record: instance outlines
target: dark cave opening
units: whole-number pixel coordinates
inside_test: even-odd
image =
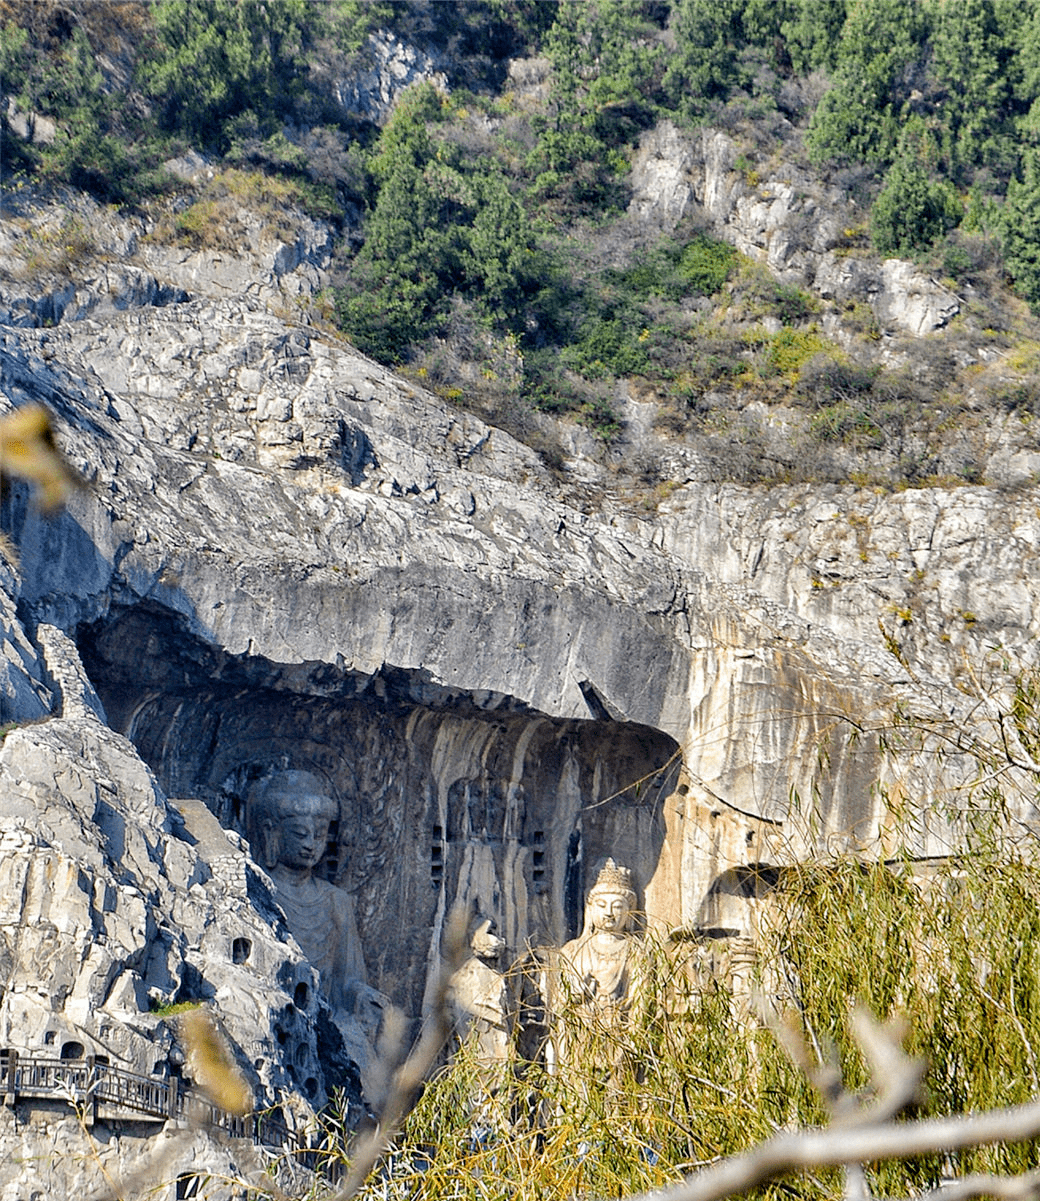
[[[248,836],[249,784],[273,765],[308,770],[326,781],[340,809],[321,869],[328,880],[352,892],[372,981],[417,1012],[431,951],[446,912],[459,903],[491,913],[514,951],[562,942],[578,933],[589,875],[608,854],[629,866],[643,887],[657,865],[665,834],[661,803],[675,785],[679,769],[678,745],[661,731],[604,717],[579,721],[538,713],[509,697],[448,692],[418,673],[391,668],[367,677],[326,664],[281,665],[253,656],[232,656],[192,635],[181,616],[146,603],[119,609],[77,631],[80,654],[113,727],[131,739],[169,797],[200,797],[224,825]]]

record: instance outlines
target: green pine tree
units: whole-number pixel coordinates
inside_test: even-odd
[[[708,110],[712,101],[723,99],[731,89],[746,81],[739,55],[743,35],[741,18],[744,6],[742,0],[679,0],[673,11],[671,26],[677,44],[664,77],[664,88],[673,108],[688,118],[698,118]]]
[[[906,97],[907,68],[921,57],[923,41],[923,15],[915,0],[857,0],[850,9],[839,44],[835,80],[832,88],[825,94],[811,120],[806,143],[815,162],[834,161],[885,162],[895,153]]]
[[[880,254],[906,256],[929,247],[959,221],[961,207],[950,184],[932,180],[916,161],[908,158],[899,158],[889,169],[882,188],[871,209],[871,234],[875,246]]]
[[[161,105],[164,124],[206,146],[226,150],[227,138],[224,123],[238,114],[255,113],[264,134],[274,133],[304,89],[307,47],[324,26],[325,7],[297,0],[159,0],[153,11],[157,35],[157,49],[140,69],[142,88]]]
[[[1021,177],[1010,180],[1002,221],[1005,263],[1017,291],[1030,305],[1034,312],[1040,314],[1040,151],[1035,146],[1027,148],[1022,158]]]
[[[943,3],[936,6],[930,69],[931,80],[941,93],[940,112],[949,137],[954,167],[962,172],[981,166],[1005,162],[1010,155],[1006,126],[1011,98],[1009,71],[1011,50],[998,23],[992,0],[959,0],[955,3]]]

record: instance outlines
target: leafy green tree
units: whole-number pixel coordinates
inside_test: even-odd
[[[788,7],[788,15],[781,21],[781,33],[795,73],[807,74],[818,67],[832,72],[836,66],[842,31],[846,18],[846,0],[797,0]]]
[[[332,0],[327,14],[329,31],[339,48],[349,54],[354,54],[361,48],[370,33],[381,26],[392,24],[395,6],[385,0]]]
[[[26,30],[14,33],[6,26],[2,43],[0,69],[12,69],[2,77],[27,110],[55,117],[58,131],[52,144],[37,152],[16,152],[15,161],[39,171],[47,180],[71,183],[111,203],[135,199],[141,189],[139,156],[120,124],[120,97],[106,94],[94,51],[82,25],[76,24],[62,45],[48,54],[40,40],[34,41]]]
[[[961,207],[950,184],[931,180],[916,162],[901,158],[888,171],[882,189],[874,203],[871,213],[871,233],[874,244],[879,253],[887,255],[908,255],[918,250],[926,249],[958,223]]]
[[[664,87],[673,107],[684,116],[695,119],[703,115],[712,101],[723,99],[731,89],[746,81],[738,58],[742,35],[743,0],[678,0],[674,10],[672,24],[676,47],[664,77]]]
[[[306,74],[306,52],[326,17],[323,5],[311,6],[304,0],[159,0],[154,9],[157,43],[151,58],[143,64],[140,73],[143,89],[161,105],[164,124],[205,145],[225,149],[228,140],[222,124],[237,115],[253,111],[267,132],[273,132],[302,92]]]
[[[560,0],[488,0],[488,7],[496,17],[514,31],[519,45],[533,49],[538,49],[541,41],[552,25],[556,18]]]
[[[378,193],[364,226],[365,241],[352,269],[350,286],[339,293],[338,312],[342,324],[362,349],[384,359],[399,361],[411,346],[431,334],[453,295],[466,297],[488,321],[521,330],[523,307],[540,286],[541,263],[524,209],[512,194],[501,168],[489,157],[466,160],[457,146],[434,138],[430,128],[444,118],[443,102],[433,87],[426,83],[410,90],[399,104],[378,142],[369,167]]]
[[[1011,97],[1008,70],[1011,50],[998,23],[992,0],[958,0],[958,3],[941,3],[936,8],[932,41],[931,80],[941,93],[941,114],[949,138],[953,165],[962,170],[1006,161],[1009,151],[1005,129]]]
[[[485,170],[473,180],[474,212],[466,236],[463,257],[464,276],[471,291],[475,292],[481,308],[496,322],[522,327],[521,316],[526,303],[540,285],[541,256],[536,250],[525,211],[511,192],[502,171],[487,161]]]
[[[1014,178],[1009,182],[1002,223],[1005,263],[1016,289],[1027,301],[1035,313],[1040,313],[1040,151],[1035,147],[1028,147],[1023,155],[1021,167],[1021,178]]]
[[[407,346],[427,333],[441,298],[441,276],[444,270],[445,237],[439,223],[441,207],[426,169],[435,156],[426,121],[441,114],[441,100],[430,84],[411,89],[402,99],[383,132],[369,167],[378,192],[365,224],[365,241],[352,270],[352,288],[339,294],[338,309],[340,321],[362,349],[385,360],[399,361]]]
[[[1018,51],[1015,60],[1014,88],[1018,111],[1021,115],[1019,122],[1019,129],[1035,142],[1040,138],[1040,7],[1034,5],[1016,30]]]
[[[789,23],[797,7],[797,0],[745,0],[739,20],[743,39],[750,45],[766,48],[776,39],[781,36],[782,27]]]
[[[26,85],[28,77],[29,41],[29,31],[12,21],[0,23],[0,77],[3,81],[5,93],[19,97]]]
[[[806,141],[815,162],[832,161],[885,162],[895,153],[907,90],[909,70],[921,57],[925,28],[922,13],[916,0],[855,0],[846,20],[838,50],[836,74],[832,88],[825,94],[812,118]]]
[[[542,196],[556,196],[583,206],[609,206],[619,198],[619,179],[629,166],[622,148],[655,117],[657,82],[661,72],[662,49],[653,36],[652,24],[646,17],[642,0],[590,0],[582,4],[562,4],[544,41],[545,52],[552,66],[552,88],[549,110],[527,167],[536,174],[536,185]]]

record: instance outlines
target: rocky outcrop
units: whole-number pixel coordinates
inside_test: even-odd
[[[6,118],[10,128],[17,136],[31,143],[42,145],[50,145],[57,135],[57,126],[55,121],[38,113],[24,110],[12,96],[3,96],[0,100],[6,110]]]
[[[713,129],[684,133],[665,120],[644,136],[633,162],[631,214],[668,230],[695,212],[702,212],[719,236],[733,243],[741,252],[767,266],[780,280],[811,288],[823,298],[841,305],[851,301],[870,304],[883,329],[921,336],[944,326],[961,310],[957,296],[909,262],[852,257],[842,251],[847,228],[863,224],[865,217],[839,188],[825,184],[792,162],[762,164],[741,150],[731,136]]]
[[[936,612],[967,597],[1003,637],[1027,642],[1033,589],[983,596],[974,564],[1013,561],[1034,538],[1024,499],[1006,546],[986,542],[986,492],[885,498],[836,491],[813,495],[693,486],[677,491],[656,517],[565,501],[539,456],[504,433],[369,361],[340,339],[266,308],[261,297],[217,298],[222,269],[202,270],[191,290],[176,261],[158,255],[150,264],[159,285],[189,291],[178,303],[65,309],[51,329],[29,320],[0,327],[0,408],[41,400],[53,413],[61,448],[84,482],[58,517],[42,517],[21,485],[4,494],[0,517],[20,559],[1,576],[3,720],[16,723],[0,754],[14,831],[0,849],[6,899],[0,1037],[36,1048],[68,1040],[146,1072],[171,1070],[176,1034],[150,1004],[201,999],[217,1012],[257,1095],[306,1112],[335,1073],[351,1072],[322,1018],[315,978],[272,905],[266,879],[245,848],[252,781],[272,767],[302,769],[326,781],[339,813],[320,872],[352,894],[370,981],[410,1016],[420,1018],[449,913],[461,904],[493,916],[511,952],[576,935],[590,866],[609,854],[630,868],[649,923],[742,933],[748,898],[720,890],[736,868],[770,866],[837,849],[942,853],[956,835],[946,811],[928,805],[971,776],[971,758],[937,757],[923,741],[895,748],[877,735],[896,705],[957,721],[973,707],[907,655],[897,658],[876,629],[899,571],[936,573]],[[19,280],[0,286],[0,309],[13,315]],[[278,286],[312,286],[302,260]],[[914,797],[913,822],[892,824],[903,798]],[[859,510],[879,527],[861,547]]]
[[[62,205],[39,205],[30,199],[12,198],[7,220],[0,223],[0,251],[4,281],[0,321],[5,326],[53,326],[63,321],[104,320],[120,312],[184,303],[193,295],[244,297],[266,306],[289,308],[302,296],[309,296],[322,287],[331,258],[333,237],[330,227],[297,211],[290,214],[292,234],[282,225],[274,229],[244,203],[236,208],[237,245],[227,250],[180,248],[157,241],[153,235],[162,215],[153,214],[147,223],[143,219],[113,215],[82,195],[70,195]],[[197,154],[182,161],[179,171],[197,179],[211,170]]]
[[[377,31],[369,35],[350,71],[341,77],[333,79],[329,86],[332,96],[346,115],[382,124],[389,115],[402,91],[418,82],[430,82],[442,92],[449,91],[447,77],[434,60],[417,48],[396,38],[384,31]]]
[[[905,260],[887,259],[882,262],[841,256],[831,250],[820,259],[813,282],[814,287],[821,297],[841,305],[858,302],[868,302],[875,313],[881,333],[903,332],[920,337],[943,327],[960,311],[960,303],[955,295],[913,264]]]
[[[18,578],[8,562],[0,556],[0,573],[2,577],[0,588],[0,680],[0,723],[13,720],[26,721],[36,720],[49,714],[53,698],[44,684],[36,651],[17,617],[15,599],[18,592]]]
[[[85,1055],[160,1083],[191,1074],[176,1016],[163,1016],[174,1002],[199,1002],[215,1014],[260,1110],[277,1104],[290,1129],[303,1129],[326,1094],[318,1056],[319,1001],[314,971],[301,958],[270,898],[269,881],[248,857],[247,848],[196,802],[168,803],[131,744],[101,722],[96,698],[66,695],[66,689],[84,678],[74,647],[63,633],[41,633],[47,666],[61,679],[61,715],[7,732],[0,752],[0,785],[4,798],[4,821],[0,841],[0,1046],[72,1060]],[[0,1138],[8,1151],[26,1142],[26,1121],[35,1129],[33,1156],[6,1155],[0,1173],[0,1194],[27,1197],[49,1182],[63,1196],[71,1183],[97,1190],[110,1172],[123,1173],[144,1154],[143,1139],[162,1128],[143,1113],[102,1105],[102,1117],[116,1122],[95,1145],[59,1096],[20,1101],[0,1115]],[[149,1186],[188,1170],[243,1173],[263,1167],[249,1146],[232,1150],[201,1133],[181,1135],[174,1156],[156,1164]],[[81,1143],[82,1159],[71,1153]]]

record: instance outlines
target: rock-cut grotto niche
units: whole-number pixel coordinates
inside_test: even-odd
[[[170,797],[201,797],[223,824],[249,837],[254,858],[286,877],[288,851],[264,844],[263,819],[274,832],[285,791],[306,795],[310,819],[322,828],[308,840],[307,882],[328,884],[350,899],[364,970],[354,977],[413,1016],[420,1013],[430,965],[436,961],[448,915],[460,904],[491,919],[512,957],[534,946],[559,945],[581,934],[584,902],[593,866],[612,855],[644,883],[652,878],[665,837],[661,802],[675,785],[679,765],[676,742],[657,730],[608,720],[560,720],[529,710],[509,698],[440,693],[418,674],[388,670],[368,677],[317,664],[288,667],[257,658],[228,656],[192,637],[174,614],[144,604],[120,610],[78,632],[82,658],[114,728],[130,737]],[[285,788],[286,772],[302,773],[294,788]],[[263,780],[282,779],[265,794]]]

